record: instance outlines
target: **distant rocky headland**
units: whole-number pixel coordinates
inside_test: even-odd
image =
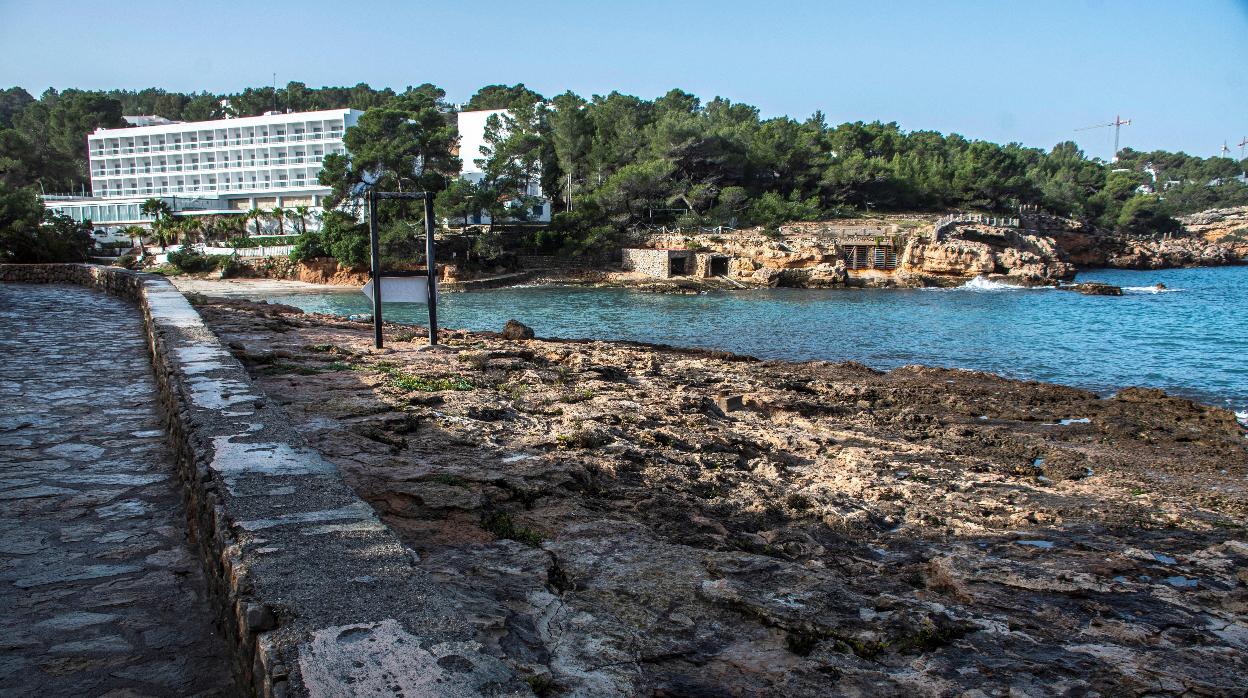
[[[660,233],[644,241],[647,248],[727,257],[727,279],[755,286],[828,287],[881,286],[955,286],[979,276],[1025,286],[1054,285],[1073,280],[1080,268],[1154,269],[1242,264],[1248,255],[1248,207],[1204,212],[1184,219],[1185,230],[1172,235],[1132,236],[1096,230],[1081,222],[1035,212],[1012,216],[955,213],[941,218],[909,216],[791,224],[772,231],[760,228],[734,232]],[[668,281],[686,282],[689,274],[665,275]]]
[[[1248,256],[1248,206],[1208,211],[1183,218],[1183,230],[1167,235],[1135,236],[1098,230],[1082,222],[1032,211],[1009,217],[982,214],[902,215],[788,224],[775,229],[635,230],[619,256],[585,258],[512,254],[509,263],[496,268],[468,270],[452,252],[439,261],[444,290],[465,290],[522,283],[621,286],[661,292],[696,292],[710,288],[806,287],[810,288],[955,286],[979,276],[1021,286],[1068,285],[1082,268],[1154,269],[1242,264]],[[246,260],[239,267],[246,275],[340,285],[363,285],[367,272],[344,268],[332,259],[297,262],[285,259]]]
[[[444,351],[425,351],[420,328],[386,326],[387,350],[372,350],[370,326],[278,305],[192,296],[201,314],[265,390],[412,550],[475,626],[480,647],[522,674],[539,695],[1242,695],[1248,688],[1248,489],[1248,439],[1232,413],[1151,390],[1129,388],[1107,398],[1082,390],[965,371],[908,366],[884,373],[855,364],[771,362],[731,354],[624,343],[536,339],[516,322],[503,334],[449,331]],[[1021,268],[1060,270],[1039,255]],[[949,249],[978,249],[966,238]]]

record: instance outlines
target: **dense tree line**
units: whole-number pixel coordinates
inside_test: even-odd
[[[677,89],[651,101],[615,92],[586,99],[570,92],[548,99],[521,84],[485,86],[463,108],[506,110],[488,121],[483,177],[474,183],[458,180],[457,139],[444,91],[429,83],[397,92],[368,86],[311,88],[293,81],[282,88],[249,88],[235,94],[179,93],[155,89],[128,91],[48,90],[37,99],[19,87],[0,91],[0,185],[8,191],[29,187],[50,193],[80,191],[87,187],[86,135],[98,127],[122,127],[122,114],[154,114],[181,121],[257,115],[272,109],[306,110],[353,107],[367,112],[345,136],[352,158],[328,157],[321,181],[335,189],[331,201],[346,204],[365,172],[376,173],[387,187],[438,191],[439,218],[462,222],[483,209],[496,219],[525,220],[533,205],[529,192],[535,182],[559,211],[544,241],[571,250],[593,247],[627,226],[649,223],[761,225],[883,211],[1006,210],[1025,203],[1086,220],[1103,229],[1146,232],[1174,229],[1173,216],[1216,206],[1248,204],[1248,187],[1237,179],[1247,163],[1227,158],[1198,158],[1181,153],[1124,151],[1116,164],[1089,158],[1072,142],[1062,142],[1047,151],[1014,143],[1003,145],[930,131],[904,131],[896,123],[858,122],[830,126],[819,112],[806,119],[762,118],[757,108],[718,97],[707,102]],[[417,245],[408,243],[416,211],[395,203],[382,215],[391,256],[418,255]],[[349,213],[330,214],[322,240],[308,241],[314,252],[327,247],[350,248],[353,260],[359,257],[358,225]]]
[[[481,208],[505,216],[509,200],[523,219],[526,186],[536,178],[561,208],[547,237],[581,247],[609,237],[612,230],[643,223],[762,225],[883,211],[1010,210],[1025,204],[1090,222],[1102,229],[1136,233],[1168,232],[1178,228],[1173,216],[1213,207],[1248,204],[1248,187],[1239,178],[1248,163],[1225,158],[1199,158],[1180,153],[1123,151],[1115,164],[1089,158],[1072,142],[1062,142],[1047,151],[1014,143],[1002,145],[929,131],[903,131],[896,123],[847,123],[830,127],[819,112],[802,121],[785,117],[762,119],[755,107],[718,98],[704,104],[697,96],[675,89],[652,101],[618,93],[586,99],[569,92],[547,100],[523,86],[484,87],[469,104],[508,111],[490,119],[483,179],[473,188],[460,183],[446,193],[443,212],[451,218]]]

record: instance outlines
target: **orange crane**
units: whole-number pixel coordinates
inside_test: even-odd
[[[1114,126],[1114,150],[1111,162],[1116,162],[1118,158],[1120,127],[1131,124],[1131,119],[1123,120],[1120,115],[1116,115],[1115,119],[1113,122],[1076,129],[1076,131],[1083,131]]]

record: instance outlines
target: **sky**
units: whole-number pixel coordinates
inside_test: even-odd
[[[311,86],[368,84],[398,89],[427,82],[443,86],[452,102],[463,102],[482,85],[520,82],[549,97],[569,89],[584,96],[618,91],[651,99],[677,86],[707,100],[719,96],[757,106],[764,116],[807,117],[818,109],[832,125],[847,121],[896,121],[903,129],[957,132],[967,137],[1047,148],[1063,140],[1076,140],[1091,156],[1110,157],[1114,128],[1075,130],[1112,121],[1119,114],[1133,123],[1122,128],[1122,145],[1140,150],[1179,150],[1206,157],[1218,154],[1225,140],[1236,157],[1248,130],[1248,0],[839,1],[637,0],[616,3],[531,0],[524,2],[334,2],[277,0],[203,3],[0,0],[0,88],[18,84],[36,96],[48,87],[93,89],[158,87],[178,91],[234,92],[252,86],[299,81]]]

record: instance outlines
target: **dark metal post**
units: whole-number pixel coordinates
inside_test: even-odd
[[[371,253],[371,264],[370,275],[373,285],[373,316],[375,347],[379,349],[383,348],[382,317],[382,287],[381,264],[379,248],[379,236],[377,228],[377,213],[378,199],[376,191],[369,191],[369,229]]]
[[[433,196],[426,192],[424,199],[424,207],[427,263],[426,267],[427,279],[429,326],[429,342],[431,346],[438,344],[437,304],[436,289],[435,234]]]

